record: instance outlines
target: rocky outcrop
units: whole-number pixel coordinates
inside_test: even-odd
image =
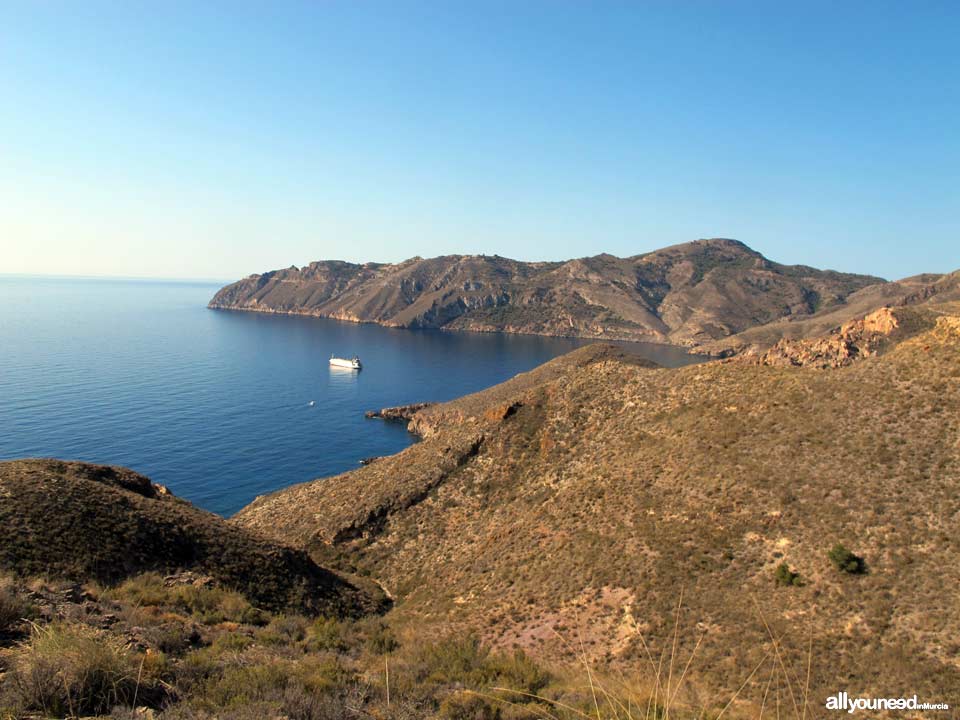
[[[771,366],[798,366],[825,369],[844,367],[860,359],[876,356],[895,341],[932,327],[937,319],[935,313],[918,311],[906,308],[887,308],[877,310],[862,318],[851,321],[821,337],[801,340],[781,340],[767,351],[755,356],[744,356],[745,362]]]
[[[369,419],[380,419],[391,422],[409,422],[417,412],[431,406],[434,403],[426,402],[420,402],[407,405],[383,408],[379,410],[369,411],[365,412],[365,417]]]
[[[793,315],[780,320],[756,326],[726,338],[708,342],[696,348],[696,353],[724,359],[736,355],[761,355],[780,341],[800,341],[838,334],[842,326],[884,308],[932,308],[960,300],[960,270],[945,275],[931,274],[919,275],[892,282],[872,285],[850,294],[843,303],[822,309],[810,316]],[[848,349],[838,346],[833,350],[823,348],[827,357],[839,352],[838,361]]]
[[[307,315],[396,327],[501,332],[669,343],[692,347],[786,317],[807,317],[818,310],[843,304],[852,292],[884,281],[874,277],[775,264],[736,240],[710,238],[621,259],[607,254],[561,262],[521,262],[497,256],[446,256],[429,259],[416,257],[398,264],[355,264],[328,260],[251,276],[220,289],[208,304],[210,308]]]

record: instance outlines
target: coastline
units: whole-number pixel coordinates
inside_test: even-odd
[[[698,345],[686,345],[667,342],[655,338],[641,339],[613,334],[573,334],[550,332],[540,332],[520,329],[486,328],[412,327],[406,325],[372,320],[366,320],[304,310],[282,310],[273,308],[243,307],[230,306],[217,303],[208,303],[207,309],[220,311],[241,312],[307,317],[364,325],[370,325],[403,330],[427,330],[454,333],[501,334],[580,340],[592,340],[605,342],[626,343],[633,345],[654,345],[682,350],[691,356],[702,357],[704,361],[715,358],[704,353],[697,352]]]

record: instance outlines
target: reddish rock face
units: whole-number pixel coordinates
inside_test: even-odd
[[[932,327],[936,320],[936,313],[925,314],[910,308],[893,308],[885,307],[835,329],[828,336],[799,340],[781,340],[763,354],[747,358],[748,362],[771,366],[800,366],[826,369],[846,366],[862,358],[875,356],[893,341]]]

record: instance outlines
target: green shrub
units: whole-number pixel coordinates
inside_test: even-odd
[[[242,652],[255,643],[253,638],[248,635],[240,632],[225,632],[216,637],[210,649],[211,653],[217,654]]]
[[[419,649],[420,673],[422,680],[446,684],[461,683],[472,687],[485,686],[489,678],[485,670],[485,664],[489,654],[489,649],[482,645],[479,639],[473,635],[462,637],[455,637],[432,643],[427,643]]]
[[[799,573],[792,570],[785,561],[777,566],[774,574],[776,583],[780,585],[789,586],[802,586],[804,583]]]
[[[138,606],[157,606],[172,605],[173,589],[164,586],[162,577],[156,573],[144,573],[144,574],[131,578],[104,593],[108,597],[115,600]]]
[[[292,682],[285,690],[280,703],[280,709],[283,717],[293,720],[343,720],[356,714],[345,710],[345,704],[342,691],[334,694],[320,694],[311,691],[298,682]]]
[[[203,706],[213,709],[239,707],[277,698],[285,690],[288,680],[287,668],[285,664],[273,662],[248,665],[228,666],[205,683],[194,694]]]
[[[866,563],[863,557],[856,555],[842,544],[842,543],[838,543],[828,552],[828,557],[837,570],[851,574],[862,574],[866,573],[867,569]]]
[[[144,627],[142,637],[149,646],[164,653],[171,653],[175,655],[181,655],[199,641],[199,635],[190,628],[179,622],[165,622],[160,624]]]
[[[187,654],[178,665],[176,671],[176,685],[178,694],[183,695],[188,694],[194,689],[218,675],[223,664],[217,649],[213,648],[205,648]]]

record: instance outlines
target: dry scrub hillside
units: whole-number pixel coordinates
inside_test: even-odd
[[[176,497],[147,478],[126,468],[44,459],[0,462],[0,572],[115,583],[144,571],[196,571],[210,576],[225,587],[242,593],[258,606],[280,611],[320,612],[334,616],[356,616],[380,609],[384,602],[377,588],[369,592],[317,564],[301,550],[288,548],[231,524]]]
[[[619,668],[637,667],[659,657],[693,658],[686,677],[700,688],[733,692],[750,676],[743,695],[759,702],[765,687],[778,687],[784,707],[804,680],[809,657],[813,698],[839,690],[960,699],[960,599],[960,552],[956,532],[960,515],[960,317],[948,313],[880,355],[831,371],[720,361],[672,370],[643,367],[611,348],[587,347],[490,391],[425,410],[413,418],[427,437],[421,443],[355,472],[294,487],[259,499],[234,520],[376,576],[395,597],[393,623],[424,628],[473,628],[495,645],[524,647],[540,657],[559,658],[570,652],[559,638],[583,642],[588,655]],[[854,555],[827,557],[841,543]]]
[[[908,308],[921,305],[921,312],[925,312],[939,304],[960,300],[960,270],[945,275],[924,274],[893,282],[870,285],[848,295],[843,303],[822,309],[810,316],[792,315],[780,320],[753,327],[728,337],[705,343],[696,352],[722,357],[738,354],[749,355],[763,352],[780,341],[798,341],[818,338],[831,332],[836,333],[844,326],[880,309],[887,308]]]

